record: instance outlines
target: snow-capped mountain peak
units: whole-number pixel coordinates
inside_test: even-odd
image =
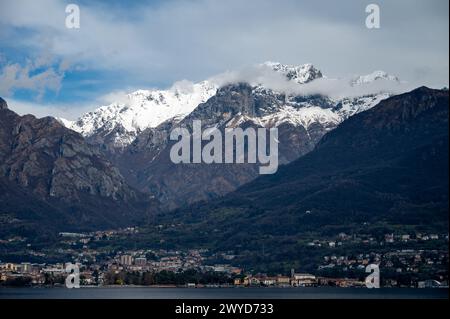
[[[385,80],[398,82],[400,80],[395,76],[391,75],[384,71],[375,71],[371,73],[366,75],[359,76],[352,80],[352,85],[359,85],[371,83],[380,80]]]
[[[127,133],[123,138],[116,136],[115,146],[126,146],[141,132],[147,128],[155,127],[167,120],[174,117],[182,118],[194,110],[200,103],[204,102],[216,93],[217,88],[215,84],[207,81],[196,83],[192,83],[188,81],[176,82],[169,90],[138,90],[127,95],[122,101],[103,106],[91,112],[86,113],[75,122],[61,121],[69,127],[87,137],[100,132],[106,134],[113,131],[118,126],[122,127]]]
[[[168,89],[164,90],[138,90],[120,97],[113,103],[101,107],[82,116],[75,122],[59,119],[60,123],[80,133],[97,144],[107,143],[107,148],[122,149],[131,144],[140,133],[149,128],[155,128],[159,125],[171,119],[181,120],[191,113],[202,103],[206,102],[218,92],[222,94],[235,94],[234,90],[226,90],[222,92],[219,88],[235,84],[242,80],[238,76],[226,84],[221,84],[214,78],[203,82],[193,83],[185,80],[177,82]],[[381,89],[375,93],[367,94],[352,95],[336,98],[330,96],[316,97],[301,94],[302,90],[296,88],[306,87],[315,80],[325,78],[320,71],[311,64],[293,65],[288,65],[275,62],[266,62],[257,66],[267,69],[261,73],[255,72],[260,76],[267,76],[269,80],[262,84],[252,83],[247,79],[252,94],[251,98],[258,106],[259,114],[243,114],[235,119],[237,124],[249,117],[263,126],[277,126],[286,123],[296,126],[301,126],[307,129],[315,123],[319,123],[323,127],[333,127],[353,114],[366,110],[390,95]],[[363,85],[382,80],[399,82],[398,78],[382,71],[376,71],[370,74],[356,77],[348,83],[346,78],[346,85],[355,86]],[[284,77],[289,81],[282,81],[281,86],[285,85],[294,90],[280,91],[276,88],[272,88],[271,72],[276,72]],[[224,98],[224,108],[230,108],[229,103],[233,104],[234,98]]]
[[[321,71],[315,68],[312,64],[294,65],[289,65],[283,64],[276,62],[267,61],[261,65],[268,67],[277,72],[279,72],[286,76],[289,80],[293,81],[299,84],[307,83],[319,78],[323,77]]]

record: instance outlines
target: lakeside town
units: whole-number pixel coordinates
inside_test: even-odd
[[[365,270],[369,264],[376,264],[381,269],[382,287],[438,288],[448,286],[448,250],[434,248],[439,246],[448,247],[448,234],[427,234],[423,233],[405,234],[385,234],[381,240],[369,235],[350,236],[342,233],[333,238],[322,240],[314,239],[304,244],[311,249],[322,249],[325,253],[315,271],[303,272],[299,269],[291,269],[289,273],[273,274],[260,273],[238,265],[239,257],[231,252],[212,252],[207,249],[176,250],[172,249],[135,249],[119,250],[103,244],[118,238],[139,233],[138,227],[129,227],[124,229],[81,233],[59,233],[58,248],[49,250],[35,249],[25,238],[15,237],[0,241],[0,245],[19,245],[28,255],[38,260],[55,259],[55,254],[59,255],[59,260],[66,259],[65,262],[43,262],[0,260],[0,286],[63,286],[67,276],[66,265],[69,263],[78,265],[80,270],[80,285],[85,286],[134,285],[166,287],[236,287],[263,286],[296,287],[336,286],[341,287],[365,287],[364,277],[368,275]],[[365,245],[365,253],[342,254],[338,248],[350,244]],[[396,243],[407,248],[399,249]],[[423,249],[424,245],[432,248]],[[421,248],[413,248],[420,244]],[[383,250],[375,249],[381,246]]]

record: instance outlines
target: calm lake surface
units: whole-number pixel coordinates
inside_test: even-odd
[[[387,288],[383,289],[347,288],[335,288],[331,287],[311,288],[161,288],[139,287],[119,287],[115,288],[109,287],[91,287],[87,288],[74,289],[58,288],[0,288],[0,299],[449,299],[449,289],[406,289]]]

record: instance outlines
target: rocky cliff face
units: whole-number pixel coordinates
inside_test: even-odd
[[[145,216],[146,208],[138,209],[139,203],[146,202],[145,197],[127,185],[119,170],[103,157],[101,153],[86,142],[80,134],[66,128],[55,119],[50,117],[38,119],[31,115],[20,116],[4,107],[0,111],[0,176],[4,182],[16,185],[36,198],[57,206],[62,220],[66,214],[72,214],[80,217],[79,222],[95,220],[96,224],[105,222],[104,226],[113,224],[119,220],[131,222],[140,215]],[[137,206],[134,208],[125,208],[129,206]]]
[[[182,120],[172,119],[155,128],[148,129],[139,135],[134,142],[115,158],[115,162],[129,182],[137,188],[156,196],[166,208],[170,209],[201,200],[208,200],[228,193],[259,176],[260,163],[252,164],[173,164],[170,160],[170,149],[175,142],[169,140],[170,130],[175,127],[185,127],[192,131],[193,120],[201,120],[203,129],[215,127],[223,133],[226,128],[262,128],[278,127],[279,153],[279,165],[286,164],[311,151],[324,134],[338,125],[342,119],[329,110],[334,106],[330,100],[313,97],[300,101],[282,94],[243,83],[225,85],[206,102],[201,104],[191,113]]]
[[[55,197],[67,200],[79,199],[79,192],[85,192],[91,195],[115,199],[132,199],[136,197],[136,193],[126,185],[118,169],[103,158],[100,153],[86,143],[81,135],[67,129],[53,118],[49,117],[38,119],[30,115],[21,117],[8,110],[3,110],[1,121],[2,125],[0,133],[2,144],[0,171],[3,176],[17,183],[22,186],[31,188],[35,193],[43,197]]]

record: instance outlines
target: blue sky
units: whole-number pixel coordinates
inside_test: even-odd
[[[127,92],[140,88],[164,88],[179,80],[199,81],[222,72],[269,60],[290,64],[312,63],[328,76],[343,76],[369,73],[375,70],[384,70],[414,84],[440,87],[448,84],[448,0],[399,0],[395,1],[333,0],[314,1],[278,0],[219,1],[214,0],[129,1],[0,0],[0,95],[23,112],[46,115],[62,116],[73,119],[86,111],[108,102],[115,92]],[[381,10],[381,29],[370,30],[365,27],[365,7],[372,2],[377,3]],[[80,6],[80,29],[66,29],[64,22],[66,17],[65,8],[70,2]]]

